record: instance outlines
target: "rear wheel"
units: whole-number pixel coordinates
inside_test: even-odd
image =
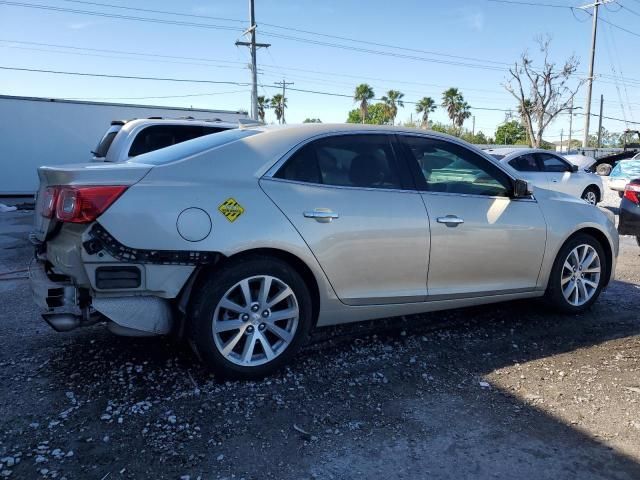
[[[552,269],[546,294],[546,298],[552,306],[564,312],[571,313],[579,313],[589,308],[597,299],[605,283],[608,267],[602,246],[594,237],[586,234],[579,234],[567,241],[558,254]]]
[[[587,187],[582,194],[581,198],[585,200],[588,204],[596,205],[600,199],[599,198],[599,192],[597,188],[598,187],[592,186]]]
[[[196,291],[191,310],[192,332],[192,342],[197,351],[210,368],[225,378],[259,378],[271,373],[286,363],[306,340],[312,325],[311,297],[304,281],[294,269],[280,259],[267,257],[252,257],[227,265],[206,280]]]

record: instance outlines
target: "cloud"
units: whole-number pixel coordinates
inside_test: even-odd
[[[92,22],[89,21],[85,22],[75,22],[67,25],[69,29],[76,30],[82,30],[91,27],[95,25],[95,22]]]
[[[483,31],[485,22],[485,14],[481,11],[470,11],[467,9],[463,9],[465,10],[460,10],[460,16],[463,22],[470,28],[474,30],[479,32]]]

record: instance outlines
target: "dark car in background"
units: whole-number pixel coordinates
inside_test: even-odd
[[[632,180],[626,185],[620,205],[619,225],[618,228],[620,234],[625,235],[635,235],[639,246],[640,244],[640,177]]]

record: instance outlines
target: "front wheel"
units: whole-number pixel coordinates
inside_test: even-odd
[[[196,291],[191,310],[191,337],[194,347],[209,367],[222,377],[243,379],[260,378],[270,374],[290,360],[298,349],[307,340],[312,324],[311,296],[304,281],[297,271],[280,259],[262,256],[243,259],[233,262],[210,275]]]
[[[594,237],[586,234],[579,234],[567,241],[558,254],[552,269],[545,297],[552,306],[566,313],[579,313],[589,308],[597,299],[606,281],[606,275],[609,270],[602,246]]]
[[[584,191],[581,197],[583,199],[588,203],[592,205],[596,205],[597,204],[599,200],[599,196],[597,188],[593,186],[588,186]]]

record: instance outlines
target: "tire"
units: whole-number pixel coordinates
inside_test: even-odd
[[[596,173],[601,176],[608,176],[612,170],[612,166],[608,164],[604,163],[599,165],[596,168]]]
[[[596,206],[600,199],[599,189],[596,186],[592,185],[586,188],[580,197],[589,203]]]
[[[640,235],[638,235],[637,234],[636,239],[638,246],[640,246]]]
[[[204,362],[218,375],[226,379],[259,379],[274,372],[292,359],[297,350],[307,341],[313,323],[312,314],[312,301],[307,285],[298,272],[285,262],[277,258],[262,256],[252,256],[232,262],[206,278],[196,289],[189,312],[191,344]],[[266,285],[270,285],[264,302],[260,296]],[[284,297],[276,303],[269,306],[278,297]],[[247,303],[247,292],[251,298]],[[279,320],[274,320],[277,314]]]
[[[567,241],[560,250],[552,268],[546,293],[545,298],[552,307],[564,313],[579,313],[585,311],[596,301],[602,290],[610,270],[604,251],[600,243],[592,236],[585,234],[578,234]],[[589,257],[593,252],[598,256],[588,263]],[[566,263],[575,268],[575,274],[565,266]],[[587,252],[583,258],[582,265],[579,261],[583,251]],[[577,257],[573,256],[573,251],[577,251]],[[586,246],[586,250],[581,250]]]

